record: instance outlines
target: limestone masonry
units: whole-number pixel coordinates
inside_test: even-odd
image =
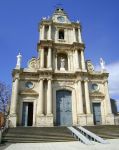
[[[103,60],[100,61],[102,67],[101,71],[95,71],[92,62],[89,60],[85,61],[84,54],[85,45],[82,40],[81,31],[81,26],[79,22],[71,22],[68,16],[62,8],[57,8],[52,16],[48,18],[44,17],[39,24],[39,40],[37,46],[38,58],[32,57],[28,62],[27,68],[21,68],[21,53],[17,57],[17,64],[15,69],[13,69],[12,76],[13,76],[12,91],[10,114],[9,118],[11,127],[22,126],[32,126],[36,127],[45,126],[61,126],[84,125],[89,125],[114,124],[114,117],[112,113],[109,94],[108,89],[108,74],[105,69]]]

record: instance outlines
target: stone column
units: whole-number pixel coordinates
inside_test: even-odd
[[[45,37],[45,26],[43,24],[42,29],[42,39],[43,41],[45,39],[44,35]]]
[[[19,80],[17,77],[14,82],[14,84],[12,88],[12,95],[11,102],[10,113],[12,116],[12,114],[16,115],[16,110],[18,97],[18,92]]]
[[[79,43],[82,43],[81,31],[79,27],[78,29],[78,33],[79,37],[78,36],[79,40]]]
[[[83,108],[83,101],[82,88],[81,81],[79,79],[78,84],[78,98],[77,102],[78,100],[77,105],[77,113],[79,114],[83,114],[84,113]]]
[[[49,25],[49,29],[48,36],[48,40],[51,40],[51,32],[52,34],[51,29],[51,25]]]
[[[41,52],[40,66],[42,68],[44,68],[44,49],[42,47]]]
[[[76,42],[76,35],[75,28],[73,28],[73,32],[74,42]]]
[[[39,98],[37,104],[37,114],[38,116],[42,116],[43,114],[43,109],[44,105],[43,107],[44,94],[43,91],[44,93],[43,88],[44,90],[43,85],[43,79],[40,79],[39,88]]]
[[[48,79],[48,85],[47,98],[47,115],[52,115],[52,84],[51,79]]]
[[[52,68],[52,51],[50,46],[48,49],[48,68]]]
[[[75,50],[75,55],[76,65],[76,69],[79,69],[79,61],[78,50]]]
[[[90,100],[89,95],[88,81],[89,80],[85,80],[84,82],[85,94],[85,98],[86,106],[86,110],[87,114],[91,114]]]
[[[108,114],[112,114],[111,104],[110,99],[108,87],[108,82],[107,80],[104,84],[105,90],[105,95],[106,109],[106,113]]]
[[[84,53],[82,49],[81,51],[81,60],[82,70],[85,70],[86,69],[85,64]]]
[[[17,123],[17,113],[16,115],[17,111],[16,113],[17,108],[18,94],[19,80],[19,78],[16,78],[13,84],[12,89],[11,105],[10,108],[10,117],[9,115],[10,125],[9,123],[10,127],[16,127]]]
[[[56,27],[55,36],[55,40],[57,43],[58,37],[58,29]]]
[[[57,64],[57,53],[55,56],[55,64],[56,66],[55,65],[56,71],[58,69]]]

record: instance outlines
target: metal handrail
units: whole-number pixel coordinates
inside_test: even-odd
[[[90,145],[92,144],[90,140],[88,139],[77,130],[76,129],[72,127],[68,127],[68,128],[72,133],[74,137],[75,135],[75,137],[79,139],[77,140],[79,140],[85,144]]]
[[[100,137],[95,134],[80,126],[78,127],[77,127],[80,131],[81,132],[86,135],[90,136],[91,139],[95,139],[93,140],[103,144],[108,144],[109,142]]]

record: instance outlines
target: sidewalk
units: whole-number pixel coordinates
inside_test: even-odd
[[[111,139],[113,140],[108,140],[109,142],[109,144],[103,144],[97,143],[97,142],[92,145],[86,145],[79,142],[78,141],[74,142],[61,142],[57,143],[59,142],[55,143],[57,142],[49,143],[24,143],[12,144],[4,150],[104,150],[108,149],[109,150],[119,150],[119,139]]]

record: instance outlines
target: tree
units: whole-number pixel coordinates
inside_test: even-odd
[[[9,112],[10,100],[11,95],[11,91],[10,86],[9,86],[5,83],[0,81],[0,112],[1,112],[5,115],[3,116],[7,116]]]

